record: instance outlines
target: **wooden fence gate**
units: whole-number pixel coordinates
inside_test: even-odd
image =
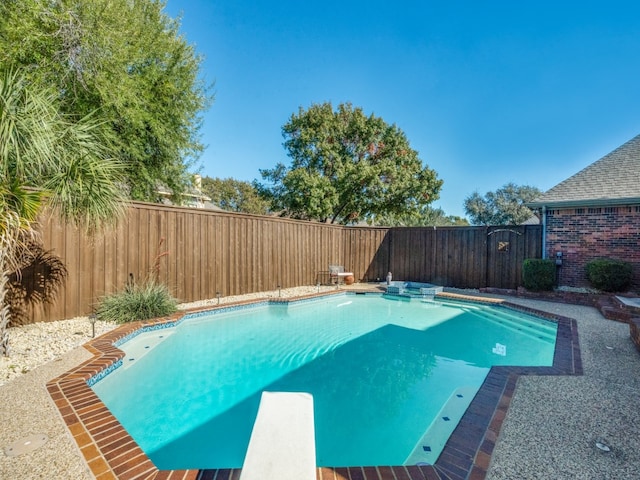
[[[522,284],[522,265],[525,258],[541,258],[542,246],[541,227],[537,225],[508,227],[469,227],[393,228],[388,231],[388,238],[382,248],[388,248],[388,254],[379,254],[375,257],[386,262],[395,279],[426,282],[449,287],[468,288],[490,287],[508,289],[514,289]],[[378,266],[372,266],[371,270],[378,272],[385,269]]]

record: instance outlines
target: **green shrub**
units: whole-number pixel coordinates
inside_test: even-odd
[[[99,320],[112,321],[122,323],[159,317],[173,314],[177,309],[177,301],[171,295],[166,286],[148,280],[145,284],[128,286],[123,292],[103,297],[96,309],[96,316]]]
[[[603,258],[589,261],[586,265],[587,278],[594,288],[609,292],[619,292],[627,290],[631,283],[632,279],[632,267],[630,263],[619,260]]]
[[[525,259],[523,263],[523,280],[524,286],[527,290],[536,291],[548,291],[553,289],[555,283],[556,273],[556,268],[555,261],[550,259]]]

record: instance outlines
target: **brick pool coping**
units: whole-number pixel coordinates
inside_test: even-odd
[[[445,293],[437,297],[463,301],[496,304],[558,322],[558,328],[553,367],[492,367],[485,380],[449,439],[435,464],[422,466],[398,466],[317,468],[317,480],[484,480],[490,464],[492,453],[520,375],[582,375],[582,367],[576,320],[525,307],[500,300]],[[49,381],[47,389],[71,435],[78,446],[96,480],[162,480],[239,480],[241,469],[189,470],[160,470],[156,467],[88,385],[88,381],[123,359],[124,353],[113,345],[138,330],[175,322],[188,314],[237,306],[264,303],[264,299],[184,311],[168,317],[123,325],[83,345],[94,356],[80,365]],[[288,299],[274,299],[283,302],[326,296],[326,293]]]

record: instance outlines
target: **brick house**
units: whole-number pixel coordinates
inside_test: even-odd
[[[614,258],[633,263],[633,289],[640,289],[640,134],[624,144],[571,177],[555,186],[527,205],[539,213],[543,227],[543,258],[562,258],[562,264],[559,270],[559,286],[589,287],[584,264],[595,258]]]

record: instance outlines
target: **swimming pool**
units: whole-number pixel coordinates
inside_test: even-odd
[[[141,334],[119,347],[126,352],[123,366],[94,385],[94,390],[158,467],[163,469],[241,467],[262,391],[308,391],[314,395],[318,465],[391,465],[435,462],[444,443],[493,365],[552,365],[557,324],[500,308],[438,301],[396,300],[375,296],[343,295],[311,302],[269,305],[187,319],[176,327]]]

